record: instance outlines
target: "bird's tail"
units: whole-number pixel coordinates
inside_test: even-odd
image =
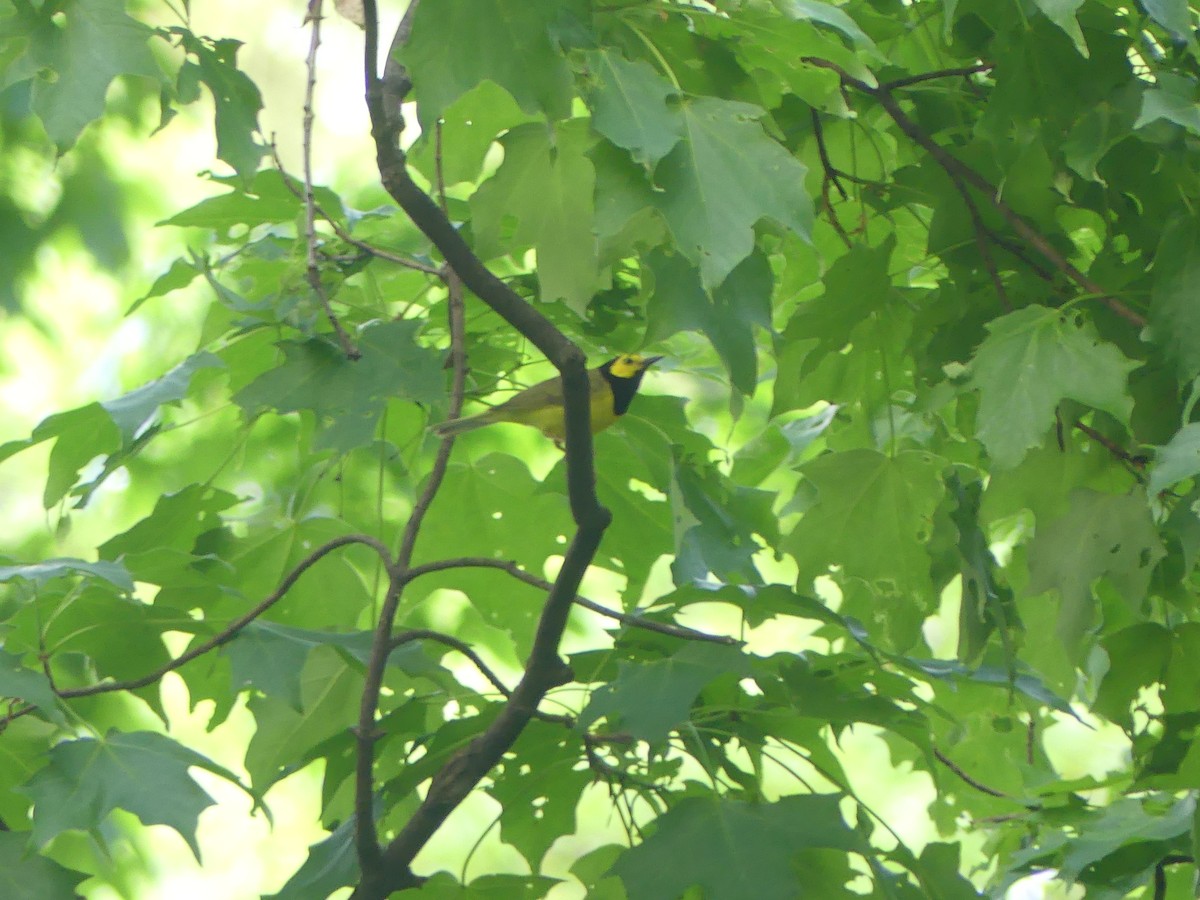
[[[476,415],[462,418],[450,419],[431,426],[430,431],[439,438],[445,438],[458,435],[491,424],[495,421],[490,415],[490,411]]]

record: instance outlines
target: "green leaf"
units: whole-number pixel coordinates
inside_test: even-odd
[[[898,844],[887,856],[914,874],[921,888],[920,900],[975,900],[982,896],[961,873],[961,846],[956,843],[935,843],[927,844],[917,859],[904,844]],[[914,893],[913,900],[918,900]]]
[[[778,541],[778,521],[772,508],[774,494],[732,484],[722,477],[715,466],[702,464],[694,457],[677,453],[671,488],[675,519],[677,549],[671,568],[675,584],[684,584],[713,575],[732,582],[755,584],[761,580],[753,559],[760,546],[754,535],[760,535],[773,547]]]
[[[651,168],[674,148],[683,136],[683,116],[674,100],[679,92],[647,63],[639,60],[632,62],[612,51],[600,51],[590,56],[590,73],[592,80],[593,127],[615,144],[629,151],[636,161]]]
[[[662,557],[675,551],[669,483],[659,481],[660,474],[654,464],[670,457],[671,446],[657,427],[645,425],[643,402],[652,398],[641,397],[619,425],[595,436],[597,493],[601,502],[613,512],[615,526],[607,530],[595,562],[623,575],[627,581],[623,591],[627,604],[636,603],[642,596],[653,565]],[[546,486],[566,484],[565,458],[545,477]],[[634,490],[631,486],[638,483],[650,486],[652,492]]]
[[[561,880],[541,875],[489,874],[475,879],[469,884],[463,884],[446,872],[437,872],[418,888],[396,894],[402,900],[408,900],[408,896],[416,897],[418,893],[422,900],[502,900],[540,900]]]
[[[1090,56],[1088,47],[1075,14],[1083,4],[1084,0],[1035,0],[1036,4],[1043,14],[1066,34],[1070,38],[1079,54],[1086,58]]]
[[[122,556],[161,550],[165,548],[191,552],[200,535],[220,527],[221,521],[218,513],[236,504],[239,498],[224,491],[197,484],[192,484],[174,493],[165,494],[159,497],[151,514],[124,532],[110,539],[97,549],[102,559],[116,559]]]
[[[134,440],[135,435],[163,405],[184,399],[187,395],[192,378],[197,371],[207,368],[224,368],[224,362],[212,353],[202,352],[190,356],[161,377],[113,400],[106,401],[101,404],[121,431],[123,440],[127,446]]]
[[[1064,880],[1076,881],[1088,867],[1129,845],[1147,841],[1165,841],[1190,832],[1195,805],[1191,797],[1176,802],[1162,815],[1155,814],[1136,799],[1120,799],[1095,814],[1074,835],[1063,858],[1060,872]]]
[[[40,117],[48,135],[61,152],[71,147],[85,127],[103,114],[110,83],[119,75],[136,75],[161,80],[162,75],[147,44],[154,32],[146,25],[127,15],[123,0],[94,0],[94,2],[71,4],[52,17],[55,7],[43,7],[39,12],[43,18],[30,30],[24,56],[15,63],[25,77],[36,76],[33,88],[33,109]]]
[[[423,131],[431,132],[440,115],[452,102],[487,79],[505,89],[527,113],[542,112],[550,119],[565,118],[570,112],[571,74],[566,61],[553,40],[550,32],[565,13],[564,6],[556,0],[448,0],[421,7],[413,18],[411,36],[399,56],[411,74],[418,103],[418,114]],[[446,35],[454,35],[459,47],[471,47],[470,53],[447,53]]]
[[[1156,623],[1142,622],[1104,637],[1100,643],[1108,658],[1108,669],[1097,691],[1093,709],[1127,730],[1133,729],[1130,705],[1137,699],[1141,689],[1161,682],[1171,653],[1171,631]]]
[[[707,684],[724,675],[743,677],[750,673],[749,661],[740,649],[732,647],[705,643],[688,645],[669,658],[639,665],[621,661],[616,680],[597,689],[580,716],[578,726],[584,729],[603,716],[636,738],[655,743],[663,742],[674,728],[688,719],[691,706]]]
[[[1154,260],[1150,315],[1149,336],[1162,350],[1182,381],[1187,382],[1200,373],[1200,311],[1194,300],[1194,286],[1200,278],[1200,230],[1195,219],[1177,216],[1164,227]]]
[[[303,212],[303,184],[290,176],[285,183],[284,178],[277,170],[268,169],[257,173],[248,184],[234,178],[213,178],[217,182],[232,188],[230,192],[205,199],[159,223],[163,225],[210,228],[226,235],[235,224],[248,226],[292,221]],[[314,190],[314,197],[324,210],[332,215],[339,215],[343,209],[340,198],[327,188],[316,186]]]
[[[659,900],[682,895],[689,887],[699,886],[706,900],[792,900],[818,896],[804,890],[793,869],[794,856],[801,850],[823,848],[854,852],[866,851],[861,838],[846,825],[839,811],[840,796],[815,794],[782,798],[779,802],[755,804],[709,797],[694,797],[683,800],[657,820],[655,830],[644,842],[620,855],[610,871],[621,878],[630,900]]]
[[[1139,0],[1140,4],[1153,19],[1171,32],[1173,36],[1184,39],[1193,44],[1195,40],[1193,19],[1186,0]]]
[[[145,825],[164,824],[177,831],[200,859],[195,830],[199,814],[214,801],[191,777],[187,770],[194,765],[237,782],[235,777],[208,759],[162,735],[148,732],[121,733],[113,731],[100,740],[91,737],[61,742],[49,751],[50,762],[21,789],[34,801],[33,837],[39,848],[67,830],[98,831],[111,811],[120,808],[136,815]]]
[[[1139,608],[1145,596],[1155,565],[1165,554],[1144,497],[1140,494],[1108,494],[1082,489],[1071,494],[1069,511],[1060,518],[1039,527],[1029,549],[1030,581],[1026,591],[1031,596],[1053,588],[1062,595],[1057,632],[1068,648],[1074,649],[1085,632],[1093,626],[1094,610],[1091,585],[1097,578],[1106,577],[1134,609]]]
[[[200,273],[197,267],[183,258],[177,258],[171,264],[170,268],[156,279],[150,289],[133,303],[127,311],[127,315],[132,314],[147,300],[165,295],[188,286]]]
[[[835,28],[854,43],[873,51],[875,47],[874,43],[842,8],[816,0],[784,0],[779,4],[784,14],[792,18],[813,21]]]
[[[1154,463],[1150,470],[1147,485],[1147,494],[1155,495],[1185,479],[1191,478],[1200,473],[1200,423],[1192,423],[1186,425],[1177,432],[1165,446],[1161,447],[1155,455]]]
[[[30,851],[27,832],[0,831],[0,894],[8,900],[47,900],[51,898],[79,897],[78,885],[88,876],[84,873],[70,870],[51,860]]]
[[[551,128],[541,123],[518,126],[499,139],[506,153],[501,168],[472,195],[470,201],[477,253],[485,259],[531,247],[537,252],[537,272],[541,300],[562,299],[582,315],[598,286],[597,243],[593,227],[594,167],[587,155],[591,139],[584,120],[576,119]]]
[[[1065,160],[1070,167],[1084,178],[1095,181],[1103,181],[1095,168],[1110,150],[1129,135],[1141,105],[1141,95],[1128,89],[1111,98],[1091,106],[1074,125],[1062,146]]]
[[[558,837],[577,832],[576,809],[580,797],[595,775],[585,767],[577,766],[582,751],[578,738],[557,725],[540,722],[531,722],[503,760],[502,769],[497,771],[488,792],[501,805],[500,830],[502,840],[517,849],[535,871],[539,870],[542,859]]]
[[[909,450],[890,457],[873,450],[857,449],[820,456],[800,470],[817,489],[818,498],[782,546],[795,557],[800,568],[799,583],[803,590],[816,576],[825,574],[830,566],[841,566],[844,575],[890,584],[902,592],[928,595],[930,588],[930,558],[925,547],[932,529],[932,515],[944,491],[940,476],[943,462],[931,454]],[[860,539],[869,533],[871,540]]]
[[[999,629],[1002,643],[1007,646],[1010,639],[1008,632],[1019,624],[1012,591],[1002,580],[1001,569],[991,551],[987,537],[978,520],[981,486],[977,481],[964,486],[955,474],[947,483],[957,502],[950,518],[957,532],[957,553],[962,596],[960,604],[958,654],[960,659],[966,661],[976,660],[984,649],[990,636]]]
[[[355,819],[351,816],[341,823],[326,838],[310,846],[306,860],[278,892],[269,896],[268,900],[310,900],[317,897],[328,897],[340,888],[355,884],[360,876],[355,840]]]
[[[49,679],[43,672],[23,666],[19,657],[7,651],[0,645],[0,697],[21,699],[37,707],[45,717],[61,725],[66,725],[66,720]]]
[[[502,133],[523,124],[536,120],[536,116],[523,112],[511,95],[490,80],[482,82],[458,98],[443,111],[440,133],[442,176],[447,186],[463,182],[475,182],[481,174],[487,153]],[[432,184],[437,182],[438,142],[428,133],[423,134],[408,156],[410,161]]]
[[[100,404],[92,403],[77,409],[49,416],[35,428],[30,438],[0,445],[0,462],[16,453],[47,440],[55,439],[50,455],[47,479],[43,496],[43,508],[50,509],[62,500],[78,481],[80,470],[94,458],[118,450],[120,446],[120,433],[112,418]]]
[[[1169,121],[1195,134],[1200,134],[1200,109],[1196,101],[1196,85],[1192,80],[1165,73],[1158,81],[1159,86],[1145,91],[1141,111],[1133,126],[1136,130],[1158,120]]]
[[[305,342],[287,341],[280,343],[285,362],[263,374],[235,394],[233,400],[251,416],[270,410],[282,414],[307,410],[316,414],[319,428],[313,449],[332,449],[341,453],[369,444],[375,436],[379,420],[390,398],[401,397],[419,402],[433,402],[443,395],[440,355],[415,343],[420,324],[412,319],[370,324],[355,338],[362,358],[350,361],[333,341],[315,337]]]
[[[258,128],[258,114],[262,108],[262,98],[255,83],[237,67],[237,54],[242,42],[231,39],[213,40],[196,36],[184,28],[170,28],[169,32],[177,35],[188,54],[196,59],[196,63],[186,62],[180,71],[180,94],[188,79],[198,80],[209,88],[215,107],[215,127],[217,142],[217,156],[231,167],[245,183],[249,181],[266,150],[255,138]]]
[[[892,287],[889,269],[895,246],[895,238],[889,237],[878,248],[856,244],[834,262],[822,280],[824,291],[821,295],[798,305],[780,341],[783,347],[805,340],[816,340],[815,348],[804,354],[802,364],[797,371],[781,369],[776,392],[789,391],[792,381],[797,382],[809,376],[827,356],[840,352],[851,340],[854,330],[867,318],[895,303],[899,299]]]
[[[978,436],[999,468],[1015,467],[1031,447],[1039,446],[1054,421],[1056,407],[1064,399],[1073,399],[1127,421],[1133,406],[1127,388],[1127,375],[1137,364],[1126,358],[1116,346],[1100,340],[1091,324],[1067,317],[1058,311],[1038,306],[1030,306],[991,321],[986,327],[989,333],[972,360],[970,387],[980,391]]]
[[[125,566],[119,563],[102,560],[94,562],[62,557],[47,559],[37,563],[0,566],[0,582],[22,579],[42,585],[53,579],[78,575],[91,576],[108,582],[123,592],[132,593],[134,589],[133,580]]]
[[[679,331],[689,330],[701,332],[709,339],[729,372],[732,385],[744,395],[750,396],[756,391],[758,379],[754,326],[770,329],[773,279],[769,264],[763,255],[755,253],[739,263],[720,286],[713,291],[705,290],[696,268],[682,257],[655,250],[646,258],[644,265],[653,276],[653,286],[647,306],[647,344],[659,343]]]
[[[656,204],[671,230],[677,250],[700,270],[703,287],[714,289],[754,250],[754,225],[767,218],[808,240],[813,220],[813,205],[803,186],[807,169],[764,131],[758,120],[765,114],[761,108],[749,104],[708,97],[686,99],[680,106],[685,139],[659,163],[654,175],[662,192],[655,195]]]
[[[285,701],[271,696],[251,698],[248,705],[255,718],[257,728],[246,752],[245,767],[255,788],[263,791],[307,762],[307,756],[318,744],[345,731],[356,721],[363,682],[360,664],[352,665],[330,647],[310,653],[301,675],[301,710],[296,710]]]
[[[437,500],[427,515],[414,560],[417,564],[444,557],[445,547],[453,547],[456,554],[511,560],[532,573],[544,573],[548,558],[564,553],[568,537],[574,531],[564,495],[546,490],[531,475],[525,463],[511,455],[493,453],[471,462],[451,462]],[[523,643],[531,638],[544,597],[541,592],[514,581],[502,572],[469,569],[425,575],[406,590],[406,595],[417,599],[440,587],[463,591],[489,624],[506,631]]]

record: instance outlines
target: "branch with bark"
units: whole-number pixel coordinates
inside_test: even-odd
[[[905,110],[894,94],[894,90],[939,78],[957,76],[964,77],[991,69],[987,64],[961,68],[940,70],[891,81],[876,86],[857,78],[832,61],[817,57],[804,57],[801,62],[832,71],[839,77],[843,89],[851,88],[875,99],[904,134],[927,152],[952,180],[966,203],[976,231],[977,241],[985,233],[978,212],[966,189],[971,187],[1006,221],[1013,232],[1045,259],[1050,266],[1089,294],[1105,303],[1113,312],[1139,328],[1146,326],[1146,319],[1077,268],[1056,249],[1048,238],[1036,229],[1002,199],[1001,191],[981,174],[957,158],[925,132]],[[1006,299],[989,255],[985,254],[985,263],[1002,302]]]
[[[453,277],[488,305],[550,360],[562,377],[565,412],[567,489],[576,529],[556,581],[550,586],[524,672],[495,721],[435,775],[420,806],[386,847],[379,844],[373,813],[373,748],[383,664],[393,643],[392,628],[422,522],[442,482],[453,439],[443,440],[425,489],[405,528],[385,603],[381,612],[360,709],[356,779],[356,844],[362,878],[353,896],[358,900],[381,900],[393,891],[419,883],[411,868],[412,860],[443,822],[510,747],[535,714],[546,692],[573,677],[557,652],[583,576],[612,517],[597,499],[590,422],[588,375],[584,353],[541,314],[489,271],[458,233],[440,205],[411,179],[398,139],[404,123],[399,109],[412,83],[393,51],[406,41],[418,4],[411,3],[392,41],[383,78],[378,75],[378,15],[374,0],[365,1],[365,90],[382,185],[443,256]],[[465,362],[460,321],[456,332],[452,310],[451,341],[455,380],[452,415],[459,409]]]

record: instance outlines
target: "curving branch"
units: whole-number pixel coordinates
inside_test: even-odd
[[[371,548],[379,555],[388,569],[392,568],[391,556],[386,546],[373,537],[363,534],[349,534],[332,539],[314,550],[291,569],[276,589],[245,614],[231,622],[209,639],[195,646],[151,672],[138,678],[121,681],[108,681],[77,688],[60,689],[52,685],[54,692],[59,698],[67,699],[140,689],[158,681],[169,672],[177,670],[193,660],[231,641],[248,625],[281,600],[304,573],[326,555],[341,547],[358,544]],[[34,704],[27,703],[19,707],[13,706],[0,720],[0,732],[10,722],[31,713],[38,707]],[[47,665],[47,658],[43,656],[43,665]]]
[[[983,793],[993,797],[1020,802],[1017,798],[995,788],[989,786],[979,781],[956,764],[939,749],[934,748],[933,753],[934,757],[968,785]]]
[[[337,219],[312,197],[312,209],[327,223],[338,238],[368,255],[411,269],[442,278],[446,276],[442,268],[424,263],[412,258],[400,255],[357,239],[338,223]],[[292,183],[292,179],[283,164],[273,137],[268,146],[274,166],[279,173],[287,190],[299,200],[306,203],[306,192],[299,189]]]
[[[361,352],[356,348],[333,311],[328,295],[322,283],[319,263],[317,258],[316,217],[311,163],[312,135],[314,116],[314,97],[316,81],[316,62],[320,39],[323,0],[310,0],[305,19],[311,25],[309,50],[306,60],[306,82],[303,112],[302,145],[304,188],[306,255],[306,278],[310,287],[319,300],[341,348],[347,358],[353,360],[360,358]]]
[[[511,696],[511,692],[499,677],[473,648],[465,642],[445,633],[429,629],[413,629],[401,633],[392,638],[389,644],[389,653],[406,644],[422,640],[428,640],[443,644],[466,657],[501,695],[507,698]]]
[[[249,611],[233,621],[211,638],[199,644],[145,676],[124,681],[103,682],[79,688],[56,690],[58,696],[65,699],[122,691],[136,690],[160,680],[164,675],[229,642],[248,625],[282,599],[303,574],[317,562],[334,550],[353,544],[362,544],[376,551],[387,567],[391,568],[390,554],[387,548],[375,538],[364,534],[349,534],[332,539],[313,551],[296,565],[283,579],[275,590]]]
[[[596,497],[586,361],[583,352],[539,312],[494,275],[464,241],[439,204],[412,180],[398,139],[404,124],[400,107],[412,84],[395,51],[406,42],[418,4],[411,4],[392,41],[382,80],[379,76],[378,12],[375,0],[365,0],[364,81],[378,168],[383,186],[444,257],[452,274],[533,344],[558,368],[563,384],[568,498],[577,528],[555,583],[550,587],[524,673],[493,724],[435,774],[422,803],[387,847],[379,847],[373,816],[373,752],[379,694],[397,609],[423,518],[441,483],[452,443],[443,441],[427,484],[406,526],[377,628],[360,708],[356,778],[356,848],[362,875],[353,900],[382,900],[394,891],[420,883],[410,868],[413,860],[432,835],[509,748],[536,713],[538,705],[550,688],[568,682],[572,675],[557,653],[584,572],[592,561],[612,516]],[[461,344],[454,356],[456,379],[465,366]]]
[[[658,622],[609,608],[583,597],[575,596],[574,604],[629,627],[643,629],[682,639],[730,645],[741,645],[741,641],[730,636],[713,634],[684,626]],[[552,587],[551,583],[521,568],[516,562],[485,557],[460,557],[441,560],[413,567],[405,575],[406,581],[411,581],[423,575],[459,568],[490,568],[505,572],[511,576],[533,587],[548,591]]]
[[[800,61],[836,72],[844,88],[851,87],[875,99],[884,109],[904,134],[921,147],[954,179],[959,179],[982,194],[1017,234],[1055,269],[1089,293],[1103,302],[1115,313],[1138,327],[1146,326],[1146,318],[1130,308],[1100,285],[1079,270],[1057,250],[1047,238],[1029,224],[1001,198],[999,190],[978,172],[955,157],[928,135],[902,108],[892,92],[894,88],[910,85],[930,78],[967,74],[984,69],[942,70],[874,86],[853,76],[836,63],[819,57],[805,57]]]

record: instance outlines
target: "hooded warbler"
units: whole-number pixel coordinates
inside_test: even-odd
[[[519,423],[537,428],[561,446],[565,440],[565,430],[561,378],[557,377],[539,383],[521,391],[507,401],[480,414],[448,420],[433,426],[431,431],[443,438],[500,422]],[[589,371],[591,430],[596,433],[610,426],[627,411],[648,367],[661,360],[661,356],[643,357],[633,353],[616,357]]]

